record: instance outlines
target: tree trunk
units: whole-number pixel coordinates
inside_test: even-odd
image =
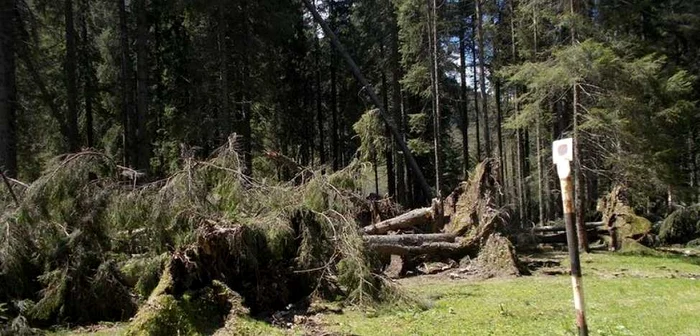
[[[473,85],[474,106],[475,116],[476,141],[476,145],[477,157],[476,155],[477,162],[481,162],[481,144],[479,119],[479,110],[478,87],[477,60],[475,35],[476,29],[475,24],[473,19],[472,21],[472,41],[471,45],[472,63]]]
[[[435,182],[435,189],[439,199],[441,196],[441,150],[440,146],[441,136],[441,129],[440,92],[440,88],[439,84],[440,80],[439,61],[439,42],[437,32],[437,26],[438,22],[437,17],[437,1],[433,0],[432,5],[432,30],[431,34],[432,40],[431,44],[433,48],[432,52],[433,74],[433,99],[434,113],[433,117],[434,127],[434,148]]]
[[[486,157],[492,157],[492,151],[489,120],[488,115],[488,96],[486,90],[486,78],[484,56],[484,43],[483,22],[481,0],[475,0],[476,8],[476,14],[477,23],[476,27],[478,46],[478,51],[480,74],[480,87],[482,98],[483,129]]]
[[[64,69],[66,85],[67,103],[67,111],[66,116],[67,120],[68,132],[67,138],[68,144],[68,150],[71,152],[77,152],[80,148],[78,121],[78,101],[76,61],[77,57],[74,21],[73,4],[72,0],[65,0],[64,5],[65,30],[66,50],[66,55]]]
[[[393,141],[389,140],[386,144],[385,149],[386,170],[387,176],[387,190],[389,197],[395,198],[396,194],[396,185],[393,154]],[[382,67],[381,74],[381,81],[382,89],[381,93],[382,97],[382,101],[385,110],[389,111],[388,83],[386,73],[386,72]],[[382,41],[380,45],[380,51],[383,59],[386,59],[386,55],[385,51],[384,42]],[[391,139],[391,132],[388,125],[385,125],[385,136],[387,139]]]
[[[538,185],[538,206],[539,214],[538,221],[540,225],[544,225],[545,223],[544,185],[544,175],[541,151],[542,148],[541,115],[538,115],[536,121],[536,154],[538,174],[537,187]],[[533,34],[533,42],[534,40],[533,49],[534,61],[537,62],[538,42],[538,21],[536,8],[533,8],[533,25],[534,29]]]
[[[15,0],[0,0],[0,171],[4,171],[9,177],[16,177],[17,173],[17,145],[16,122],[16,113],[18,106],[17,101],[16,78],[16,66],[15,47],[17,39],[16,22],[19,18],[15,17],[16,9]]]
[[[129,47],[129,43],[125,0],[118,0],[119,10],[120,34],[121,62],[120,66],[121,96],[121,112],[123,132],[122,136],[123,148],[123,161],[124,165],[129,166],[133,158],[132,153],[131,129],[130,125],[131,115],[132,88],[131,83]]]
[[[578,85],[575,83],[573,87],[573,122],[574,134],[573,138],[574,156],[574,172],[575,184],[576,206],[576,225],[578,234],[579,248],[586,252],[590,252],[584,221],[585,210],[584,206],[585,202],[585,196],[583,192],[583,176],[581,171],[582,161],[580,147],[580,142],[578,126]],[[572,17],[577,14],[575,0],[570,0],[570,8]],[[576,42],[576,34],[575,27],[571,26],[571,42],[574,46]]]
[[[245,172],[248,176],[252,176],[253,172],[252,134],[251,115],[252,114],[250,97],[251,69],[251,60],[250,55],[252,51],[252,45],[251,41],[253,33],[249,26],[249,2],[245,0],[241,4],[241,9],[243,28],[243,65],[242,69],[243,73],[242,80],[243,85],[242,98],[244,113],[244,117],[242,133],[243,139],[243,157]]]
[[[326,162],[325,142],[324,129],[324,118],[322,105],[323,93],[323,87],[322,87],[320,62],[321,54],[320,45],[317,36],[314,37],[315,49],[315,61],[316,69],[315,73],[316,105],[317,124],[319,143],[318,147],[319,155],[319,163],[323,166]]]
[[[330,96],[329,101],[330,105],[332,122],[331,129],[332,168],[335,171],[339,170],[340,164],[340,159],[339,132],[337,92],[337,66],[337,51],[331,41],[328,42],[331,44],[330,49]],[[331,27],[331,29],[335,30],[335,18],[336,16],[334,2],[329,0],[329,16]]]
[[[364,242],[370,245],[386,245],[390,244],[397,245],[412,245],[414,246],[426,243],[441,242],[455,242],[456,236],[451,234],[439,233],[433,233],[429,234],[411,234],[389,235],[367,235],[363,236]]]
[[[363,227],[364,234],[386,234],[387,232],[432,223],[434,216],[433,208],[427,207],[413,210],[409,212],[394,218],[388,219],[379,223]]]
[[[219,57],[220,61],[219,70],[219,78],[221,94],[221,108],[218,115],[219,123],[217,130],[220,130],[219,141],[225,141],[231,134],[232,129],[231,124],[233,120],[230,101],[229,72],[229,52],[227,40],[227,33],[229,29],[227,19],[225,13],[227,13],[225,6],[221,4],[218,15],[218,25],[217,34],[219,50]]]
[[[136,55],[137,53],[137,98],[136,131],[135,137],[138,141],[137,146],[137,156],[135,166],[138,169],[148,169],[150,160],[150,142],[148,128],[148,121],[149,117],[148,108],[148,51],[148,29],[146,0],[136,0],[137,22]]]
[[[87,147],[92,148],[95,146],[94,137],[93,114],[92,104],[94,95],[94,71],[93,71],[90,59],[90,40],[88,36],[87,23],[87,16],[89,12],[89,0],[81,0],[80,21],[82,40],[82,49],[81,56],[84,87],[83,87],[85,115],[85,131],[87,143]]]
[[[499,168],[499,181],[502,185],[504,189],[506,189],[506,186],[504,182],[504,175],[505,159],[503,149],[502,124],[501,92],[501,83],[500,79],[495,79],[495,100],[497,116],[497,138],[498,154],[500,163]],[[499,200],[503,201],[501,197],[499,193]],[[507,190],[505,190],[504,190],[504,194],[507,194]]]
[[[396,15],[394,9],[389,14],[390,44],[390,55],[391,83],[392,90],[391,94],[392,106],[392,115],[396,123],[398,132],[403,141],[405,141],[405,130],[403,116],[403,102],[400,81],[402,77],[400,61],[398,28],[396,20]],[[405,171],[406,167],[404,159],[399,155],[395,155],[396,159],[394,165],[396,173],[396,199],[401,204],[405,204],[406,200],[407,186],[405,179]],[[393,140],[394,153],[397,154],[396,149],[397,141]]]
[[[467,93],[466,72],[466,55],[465,32],[466,28],[462,27],[459,32],[460,72],[460,107],[462,119],[461,125],[463,157],[463,179],[467,179],[470,166],[469,157],[469,146],[468,131],[469,125]]]

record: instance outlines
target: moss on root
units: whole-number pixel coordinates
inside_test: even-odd
[[[485,277],[497,277],[518,276],[524,274],[529,274],[528,268],[521,264],[518,258],[513,245],[508,239],[497,233],[490,236],[481,248],[478,256],[475,261],[477,270]]]
[[[234,321],[237,317],[247,314],[248,310],[242,304],[243,299],[221,282],[215,281],[210,286],[197,290],[187,291],[179,297],[167,293],[166,290],[173,282],[165,275],[149,299],[141,308],[125,333],[126,336],[159,336],[182,335],[210,335],[226,325],[227,321]]]
[[[619,251],[622,254],[626,255],[649,256],[658,256],[663,254],[655,250],[644,245],[633,239],[628,238],[624,238],[621,243],[621,247]]]

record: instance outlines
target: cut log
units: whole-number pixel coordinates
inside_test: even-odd
[[[399,235],[367,235],[362,238],[368,246],[383,245],[392,245],[415,246],[419,246],[425,243],[442,242],[455,242],[456,236],[449,234],[403,234]]]
[[[428,224],[433,222],[433,210],[430,208],[419,208],[421,209],[416,209],[394,218],[388,219],[373,225],[365,226],[363,230],[365,234],[373,235],[380,234],[385,234],[390,231],[417,226],[419,225]]]
[[[567,232],[564,231],[557,233],[537,234],[533,235],[537,238],[537,243],[550,244],[567,244],[567,238],[566,233]],[[586,231],[590,242],[599,238],[599,231],[595,228],[590,228]],[[604,230],[603,232],[608,232]]]
[[[555,232],[559,232],[566,231],[566,228],[563,226],[543,226],[539,227],[535,227],[531,230],[536,233]],[[585,227],[589,230],[593,229],[600,230],[607,230],[607,228],[603,222],[588,222]]]
[[[375,244],[371,245],[371,250],[381,254],[394,255],[399,255],[403,256],[408,255],[430,255],[433,257],[444,257],[463,256],[469,254],[470,247],[464,245],[459,242],[432,242],[428,243],[425,243],[418,246],[395,244]]]

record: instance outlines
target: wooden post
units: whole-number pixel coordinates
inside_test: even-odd
[[[579,253],[577,232],[575,226],[575,214],[573,198],[574,192],[573,179],[571,175],[571,168],[570,164],[573,159],[573,142],[571,138],[554,141],[552,150],[554,163],[557,165],[557,171],[560,179],[562,194],[563,209],[566,228],[568,246],[571,268],[571,274],[575,308],[576,312],[576,323],[578,330],[580,336],[588,336],[588,330],[585,317],[584,301],[581,270]]]

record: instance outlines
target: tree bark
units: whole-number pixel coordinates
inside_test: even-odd
[[[17,174],[17,145],[16,122],[17,101],[16,78],[16,65],[15,48],[17,41],[17,32],[15,29],[19,18],[15,16],[16,10],[16,5],[15,0],[0,0],[0,171],[4,171],[9,176],[14,178]]]
[[[479,247],[473,246],[464,246],[457,242],[429,242],[418,245],[384,244],[374,244],[368,245],[369,249],[377,253],[388,255],[429,255],[433,257],[459,258],[470,254],[469,251],[474,251]]]
[[[324,117],[322,105],[323,94],[323,90],[321,78],[321,69],[320,65],[321,51],[318,39],[315,35],[314,39],[315,47],[314,54],[315,52],[315,61],[316,69],[315,73],[316,105],[316,119],[318,131],[319,145],[318,143],[319,159],[319,163],[323,166],[326,162],[325,142],[324,129]]]
[[[387,190],[389,197],[395,198],[396,194],[396,185],[393,152],[393,141],[389,140],[385,146],[385,155],[387,179]],[[386,111],[389,111],[389,101],[388,84],[386,72],[382,67],[381,74],[381,81],[382,89],[381,93],[382,97],[382,102]],[[383,40],[380,44],[380,51],[383,59],[387,59]],[[385,125],[385,136],[387,139],[391,139],[391,132],[388,125]]]
[[[82,50],[81,55],[83,79],[84,84],[83,88],[85,116],[85,131],[87,143],[87,147],[92,148],[95,146],[94,136],[93,115],[93,109],[92,105],[94,94],[94,74],[91,63],[90,56],[90,40],[88,36],[87,21],[87,16],[89,12],[89,0],[82,0],[80,8],[80,21],[82,40]]]
[[[65,58],[64,69],[66,85],[67,103],[67,111],[66,115],[68,130],[67,138],[68,148],[69,152],[75,152],[79,150],[80,146],[78,120],[78,101],[76,61],[77,59],[75,29],[74,25],[73,0],[65,0],[64,5],[65,33],[66,53]]]
[[[413,210],[397,217],[385,220],[376,224],[363,227],[363,232],[366,234],[385,234],[390,231],[432,223],[434,219],[433,209],[429,207]]]
[[[397,126],[397,130],[402,140],[405,140],[405,129],[403,119],[403,102],[401,90],[400,80],[402,76],[400,61],[399,44],[398,28],[396,15],[394,10],[391,10],[389,16],[389,22],[390,38],[389,42],[390,54],[391,84],[392,89],[391,93],[392,109],[392,115]],[[406,200],[406,193],[405,170],[406,168],[405,161],[396,153],[397,141],[393,140],[393,149],[396,159],[394,163],[396,182],[396,199],[401,204],[405,204]]]
[[[435,189],[439,199],[441,196],[441,148],[440,144],[441,138],[441,129],[440,92],[440,88],[439,84],[440,80],[439,61],[439,42],[437,32],[437,26],[438,22],[437,17],[437,1],[433,0],[432,5],[432,30],[431,32],[432,44],[433,81],[433,99],[434,113],[433,117],[434,129],[433,135],[434,141]]]
[[[580,152],[580,142],[578,126],[578,84],[574,83],[573,88],[573,122],[574,134],[573,138],[574,156],[574,172],[575,184],[576,206],[576,224],[580,249],[586,252],[590,251],[584,222],[585,208],[584,210],[585,196],[583,192],[583,175],[581,171],[582,160]],[[571,28],[571,42],[574,46],[576,42],[576,31],[574,25]],[[575,0],[570,0],[570,8],[572,16],[576,15],[576,7]]]
[[[476,14],[477,23],[476,27],[478,46],[478,51],[480,74],[480,87],[482,98],[483,128],[484,128],[483,132],[486,156],[491,158],[492,151],[489,120],[488,115],[488,101],[486,89],[486,78],[484,58],[484,44],[483,22],[481,0],[475,0],[476,8]]]
[[[481,143],[479,119],[479,110],[478,87],[477,60],[476,45],[476,41],[475,37],[476,33],[476,25],[473,19],[472,22],[472,38],[471,45],[472,63],[473,85],[474,106],[475,116],[476,144],[477,157],[476,155],[477,162],[481,162]]]
[[[545,224],[544,183],[544,174],[541,150],[542,148],[541,115],[538,115],[536,121],[536,154],[538,174],[537,187],[538,185],[538,205],[539,215],[538,220],[540,224]],[[538,21],[536,8],[533,8],[533,25],[534,29],[533,34],[533,58],[535,62],[537,61],[538,43]]]
[[[463,157],[463,179],[467,179],[470,166],[469,157],[469,144],[468,133],[469,123],[467,94],[466,71],[467,64],[466,63],[466,55],[465,32],[466,28],[461,26],[459,33],[460,71],[460,107],[462,119],[461,125]]]
[[[500,79],[495,79],[495,96],[497,127],[497,137],[498,155],[500,163],[499,168],[499,181],[502,185],[504,190],[504,194],[507,194],[506,186],[504,182],[504,174],[505,160],[503,148],[502,125],[502,119],[501,96],[501,83]],[[499,193],[499,200],[503,200]]]
[[[217,128],[220,132],[218,140],[224,142],[231,134],[231,124],[233,120],[230,101],[229,64],[229,52],[227,38],[227,33],[229,29],[228,25],[228,21],[225,14],[227,13],[225,6],[221,2],[218,15],[218,26],[217,33],[220,63],[219,68],[219,78],[221,94],[221,108],[218,116],[219,124]]]
[[[241,9],[243,28],[243,70],[243,82],[242,99],[244,112],[243,131],[242,129],[243,141],[243,157],[245,174],[252,176],[253,172],[252,133],[251,104],[250,99],[251,68],[252,67],[250,55],[253,50],[251,41],[253,32],[250,28],[249,21],[249,1],[243,0],[241,4]]]
[[[363,236],[364,242],[370,245],[406,245],[417,246],[425,243],[444,242],[455,242],[456,236],[451,234],[437,233],[432,233],[430,234],[410,234],[388,235],[367,235]]]
[[[123,162],[125,166],[129,166],[133,157],[132,152],[131,129],[130,125],[132,104],[132,92],[130,68],[129,43],[126,8],[125,0],[118,0],[119,10],[119,22],[121,57],[120,61],[121,101],[121,119],[123,131],[122,135],[123,153]]]
[[[137,53],[137,93],[136,138],[138,142],[137,147],[137,161],[135,165],[137,169],[148,169],[150,161],[150,140],[148,128],[149,112],[148,101],[149,103],[148,90],[148,28],[146,0],[136,0],[137,22],[136,55]]]

